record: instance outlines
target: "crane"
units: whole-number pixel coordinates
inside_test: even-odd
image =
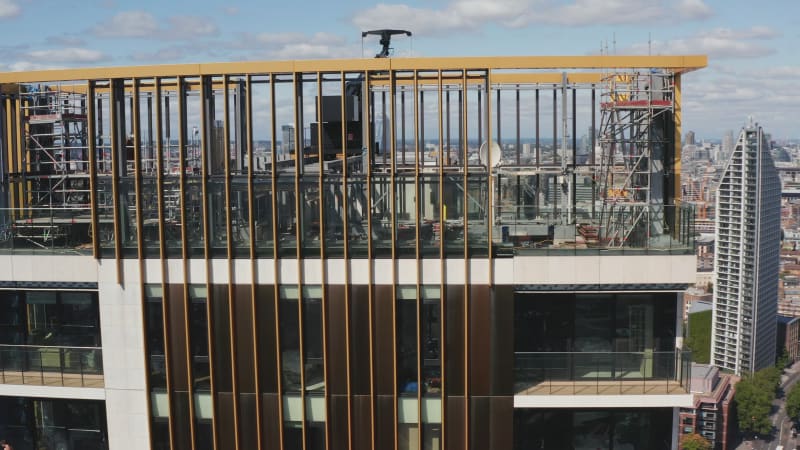
[[[378,58],[385,58],[389,55],[391,36],[396,35],[403,34],[407,36],[413,35],[410,31],[397,29],[379,29],[377,30],[371,30],[362,32],[362,39],[368,35],[377,35],[381,37],[380,42],[382,49],[375,57]]]

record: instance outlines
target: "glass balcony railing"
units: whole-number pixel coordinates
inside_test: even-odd
[[[515,391],[517,395],[658,395],[689,393],[691,353],[687,351],[655,352],[515,352]]]
[[[0,209],[0,252],[25,254],[34,253],[61,254],[81,254],[92,255],[91,211],[87,208],[19,209],[7,209]],[[113,228],[111,223],[101,223],[101,228]]]
[[[0,345],[0,383],[5,384],[25,384],[78,387],[104,387],[102,356],[101,347],[71,347],[49,346],[11,345]]]

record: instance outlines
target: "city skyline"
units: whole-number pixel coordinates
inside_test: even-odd
[[[407,29],[414,33],[412,37],[394,37],[394,56],[432,56],[642,54],[708,54],[708,69],[688,76],[683,93],[683,130],[695,130],[698,140],[720,138],[729,130],[745,125],[750,116],[770,129],[775,140],[800,137],[792,125],[792,112],[800,97],[789,85],[800,72],[800,66],[792,58],[791,44],[799,36],[788,21],[800,7],[792,2],[780,2],[783,14],[745,2],[686,0],[670,3],[657,0],[628,0],[605,4],[588,0],[543,2],[505,0],[501,2],[454,0],[432,6],[418,1],[389,4],[353,3],[344,8],[322,2],[284,5],[280,11],[246,1],[215,4],[200,2],[189,12],[175,5],[143,1],[133,8],[112,0],[95,0],[85,12],[62,3],[19,0],[0,0],[0,62],[0,71],[31,70],[68,67],[87,67],[224,61],[373,57],[379,47],[377,36],[361,37],[361,31],[385,27]],[[565,31],[563,39],[554,38]]]

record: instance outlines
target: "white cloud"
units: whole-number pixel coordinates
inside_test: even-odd
[[[328,33],[321,32],[310,35],[295,32],[277,33],[265,32],[256,34],[248,33],[241,33],[236,40],[227,43],[228,48],[236,50],[243,50],[251,52],[246,57],[253,59],[315,59],[360,57],[360,49],[350,44],[341,36]]]
[[[712,9],[701,0],[680,0],[675,7],[676,12],[681,15],[682,18],[687,19],[703,19],[711,17],[713,13]]]
[[[56,36],[51,36],[46,38],[45,41],[50,44],[57,45],[73,47],[85,45],[85,41],[81,38],[77,36],[71,35],[63,34]]]
[[[475,30],[491,24],[507,27],[522,27],[534,24],[545,24],[569,26],[640,24],[657,21],[663,24],[673,23],[679,20],[700,20],[710,17],[713,13],[710,7],[702,0],[681,0],[675,3],[663,0],[575,0],[565,5],[545,0],[452,0],[440,9],[415,8],[405,4],[379,4],[354,16],[351,23],[363,30],[378,28],[406,28],[417,34],[434,34],[457,30]]]
[[[12,0],[0,0],[0,19],[14,17],[20,14],[21,8]]]
[[[225,14],[231,16],[237,15],[239,12],[239,8],[235,6],[230,6],[223,8],[224,15]]]
[[[7,71],[28,71],[47,70],[60,69],[65,66],[54,65],[48,64],[42,64],[37,62],[25,61],[17,61],[6,65]]]
[[[30,51],[27,56],[33,59],[42,60],[60,63],[84,63],[101,61],[107,58],[106,55],[99,51],[82,48],[74,47],[70,48]]]
[[[145,11],[124,11],[115,15],[107,22],[96,25],[90,30],[95,36],[113,38],[134,38],[167,39],[181,40],[199,37],[216,35],[218,30],[215,24],[209,19],[196,16],[184,15],[168,17],[164,24],[160,24],[154,15]]]
[[[800,93],[793,88],[800,73],[800,66],[781,66],[777,68],[740,66],[733,70],[717,71],[713,64],[708,68],[689,75],[689,79],[683,85],[683,122],[686,129],[703,129],[705,134],[711,137],[721,136],[725,130],[731,129],[735,130],[742,126],[750,115],[754,116],[764,127],[766,131],[777,137],[797,137],[796,116],[797,105],[800,101]]]
[[[96,26],[92,30],[94,34],[100,37],[153,37],[157,32],[159,27],[155,18],[151,13],[143,11],[125,11],[119,13],[112,17],[110,21]]]
[[[763,27],[754,27],[747,29],[736,30],[725,28],[721,28],[708,31],[704,31],[689,37],[663,41],[654,40],[651,44],[635,44],[625,51],[636,54],[706,54],[713,59],[738,58],[755,58],[775,53],[775,49],[757,41],[769,40],[780,35]]]
[[[163,33],[169,36],[180,39],[187,38],[205,36],[212,36],[217,34],[218,30],[215,24],[209,20],[205,18],[193,16],[173,16],[168,19],[169,27],[163,30]]]

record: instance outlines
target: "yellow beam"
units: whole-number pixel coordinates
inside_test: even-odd
[[[681,73],[702,68],[707,65],[707,57],[703,55],[677,55],[673,56],[528,56],[482,57],[352,59],[333,59],[317,60],[234,62],[95,68],[87,68],[0,73],[0,84],[119,78],[134,78],[192,76],[210,75],[331,71],[332,72],[398,70],[459,70],[464,68],[498,70],[553,70],[585,70],[661,68],[677,73]]]

